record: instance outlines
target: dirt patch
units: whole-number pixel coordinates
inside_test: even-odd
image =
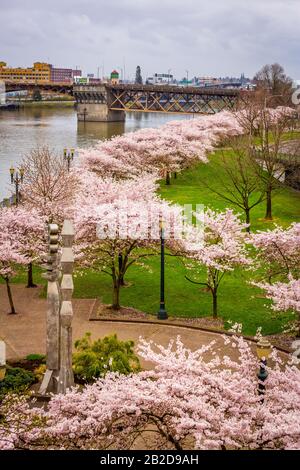
[[[103,318],[119,320],[136,320],[140,319],[141,320],[154,319],[155,317],[154,315],[150,315],[141,311],[137,310],[133,308],[121,307],[121,309],[117,311],[113,310],[110,306],[102,304],[98,304],[92,313],[90,320],[91,319],[95,320],[98,319],[103,319]],[[96,309],[96,314],[94,313]]]
[[[117,311],[112,310],[110,306],[98,303],[95,307],[90,317],[90,320],[116,320],[114,321],[123,320],[134,321],[139,320],[152,322],[157,320],[157,319],[155,314],[150,314],[134,309],[135,308],[123,307]],[[189,326],[196,326],[200,328],[204,328],[220,330],[224,330],[224,323],[222,319],[210,317],[187,318],[177,317],[168,317],[168,324],[172,323],[177,324]]]

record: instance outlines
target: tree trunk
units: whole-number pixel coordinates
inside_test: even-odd
[[[31,262],[28,265],[28,273],[27,286],[25,287],[29,288],[33,288],[37,287],[37,285],[33,283],[33,266]]]
[[[174,179],[177,179],[177,172],[174,172]]]
[[[217,318],[217,313],[218,315],[217,308],[217,291],[215,290],[212,291],[213,301],[213,318]]]
[[[271,188],[267,188],[266,197],[266,212],[265,219],[270,220],[272,220],[272,192]]]
[[[247,208],[245,208],[246,222],[246,224],[249,224],[247,228],[246,229],[247,232],[250,233],[250,210]]]
[[[170,177],[170,173],[168,170],[166,173],[166,185],[170,185],[171,182]]]
[[[123,257],[121,253],[118,256],[118,260],[119,276],[119,285],[121,286],[125,286],[124,275],[120,273],[122,273],[123,261]]]
[[[115,310],[119,310],[120,308],[120,286],[118,281],[115,281],[113,285],[113,298],[112,309]]]
[[[11,310],[9,313],[10,314],[16,314],[16,313],[13,301],[12,294],[9,282],[9,278],[7,276],[5,279],[7,290],[8,297]]]

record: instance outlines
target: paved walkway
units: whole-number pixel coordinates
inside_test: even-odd
[[[45,330],[46,300],[40,298],[40,288],[34,289],[27,289],[22,285],[13,285],[12,287],[17,315],[8,315],[9,307],[6,292],[4,285],[0,285],[0,335],[5,341],[7,345],[7,359],[18,359],[32,353],[45,353]],[[165,325],[161,324],[141,324],[114,322],[89,321],[90,312],[94,304],[94,299],[73,299],[74,312],[73,329],[73,339],[75,340],[83,336],[85,332],[90,331],[94,339],[114,333],[122,340],[131,339],[137,343],[140,336],[160,344],[167,345],[170,339],[180,335],[185,345],[193,350],[204,344],[208,344],[212,340],[216,340],[216,346],[221,347],[224,352],[232,357],[236,354],[234,349],[225,346],[221,335],[204,331]],[[143,368],[151,365],[142,362]]]

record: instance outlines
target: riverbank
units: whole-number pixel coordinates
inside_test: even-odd
[[[75,106],[75,101],[73,100],[56,100],[58,101],[51,100],[47,101],[42,100],[44,101],[28,101],[20,102],[20,108],[24,107],[25,108],[44,108],[42,107],[49,108],[71,108]]]

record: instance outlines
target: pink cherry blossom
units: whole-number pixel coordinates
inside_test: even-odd
[[[248,224],[242,224],[237,216],[229,209],[222,213],[207,209],[204,214],[201,227],[190,226],[187,230],[188,236],[179,241],[179,247],[185,256],[195,261],[189,267],[196,272],[191,281],[197,284],[201,284],[207,287],[212,294],[213,302],[213,315],[217,317],[217,294],[219,286],[225,274],[232,271],[239,266],[250,266],[252,262],[248,255],[245,246],[247,234],[243,231]],[[201,275],[197,270],[197,264],[201,270],[201,266],[205,266],[207,274],[206,280],[200,281]],[[195,214],[196,218],[200,216]]]
[[[272,300],[271,309],[278,312],[283,312],[291,310],[295,313],[296,319],[290,326],[293,329],[291,330],[296,332],[297,336],[300,336],[300,279],[294,279],[291,273],[288,277],[287,282],[275,282],[274,284],[270,284],[265,282],[253,282],[252,284],[264,290],[266,294],[266,298]]]
[[[145,171],[157,175],[160,170],[165,170],[169,172],[177,172],[197,161],[208,162],[207,155],[212,149],[214,145],[224,136],[241,134],[243,128],[239,125],[234,113],[224,111],[214,116],[205,116],[186,121],[175,121],[167,124],[157,129],[145,129],[115,137],[109,140],[102,142],[91,148],[80,151],[82,166],[103,176],[131,177]]]
[[[143,261],[150,256],[156,254],[160,235],[159,226],[161,218],[165,223],[165,231],[169,237],[176,237],[181,228],[180,221],[181,208],[173,206],[162,200],[155,193],[156,186],[152,176],[144,173],[133,179],[117,180],[111,177],[102,178],[91,172],[83,172],[82,183],[75,202],[74,213],[77,258],[78,262],[82,267],[104,272],[112,278],[113,308],[118,309],[120,305],[120,288],[123,284],[125,275],[128,269],[134,264],[144,265]]]
[[[74,388],[63,395],[53,396],[46,410],[32,407],[23,399],[1,403],[0,448],[83,449],[131,449],[136,443],[153,449],[229,449],[251,450],[274,449],[298,449],[300,444],[300,370],[294,365],[284,365],[274,349],[272,353],[272,367],[267,367],[268,375],[265,385],[264,402],[258,392],[258,362],[248,342],[241,337],[228,337],[223,338],[226,348],[234,347],[234,358],[230,358],[212,342],[194,351],[187,349],[179,338],[165,346],[142,340],[138,346],[139,355],[154,365],[155,369],[128,376],[108,373],[105,378],[83,388]]]
[[[2,208],[0,212],[0,218],[2,230],[2,234],[0,234],[0,238],[5,238],[5,240],[11,240],[16,247],[18,252],[26,256],[28,262],[34,262],[43,256],[45,249],[45,224],[43,219],[39,214],[37,210],[25,206],[13,207],[7,208]]]
[[[266,270],[270,281],[272,277],[282,274],[294,273],[299,270],[300,248],[300,223],[293,223],[287,230],[277,226],[274,230],[270,230],[263,232],[258,232],[252,235],[251,240],[252,243],[257,250],[257,254],[261,265],[268,269]]]
[[[272,309],[278,311],[283,311],[292,310],[300,314],[300,279],[294,279],[290,274],[288,281],[290,282],[275,282],[274,284],[262,283],[256,283],[256,285],[260,287],[266,291],[266,297],[273,301]]]
[[[41,258],[44,252],[44,225],[42,220],[39,216],[36,210],[23,207],[13,207],[9,208],[0,208],[0,224],[1,228],[0,235],[0,275],[5,281],[11,309],[11,313],[16,313],[13,301],[10,285],[10,280],[15,274],[17,265],[27,265]]]

